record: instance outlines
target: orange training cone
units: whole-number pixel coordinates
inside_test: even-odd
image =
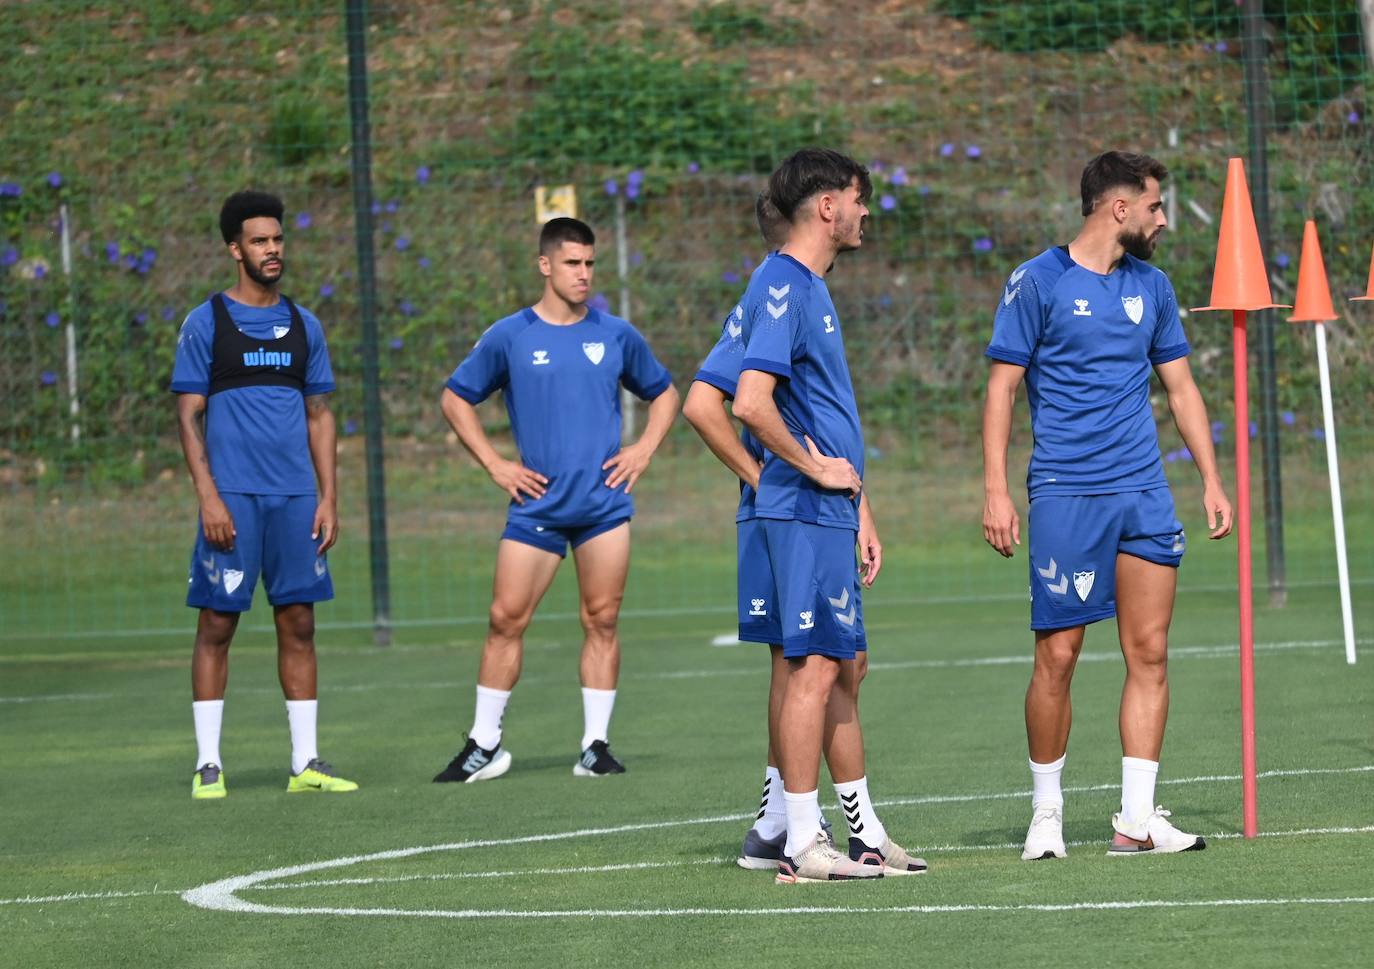
[[[1297,287],[1296,305],[1293,315],[1289,317],[1289,322],[1321,322],[1334,320],[1338,318],[1334,310],[1315,223],[1309,219],[1305,225]]]
[[[1234,157],[1229,160],[1210,304],[1197,310],[1236,310],[1251,311],[1281,306],[1273,302],[1241,158]]]
[[[1370,271],[1368,281],[1366,295],[1355,297],[1350,301],[1359,301],[1374,300],[1374,253],[1372,253]]]

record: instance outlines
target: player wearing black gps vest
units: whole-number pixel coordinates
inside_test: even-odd
[[[230,645],[241,613],[249,609],[261,573],[277,631],[279,677],[285,697],[292,743],[288,792],[346,792],[358,786],[340,777],[318,756],[314,603],[334,597],[325,553],[337,539],[338,524],[335,479],[335,423],[327,401],[335,386],[320,321],[277,291],[284,268],[281,200],[260,192],[241,192],[230,196],[220,212],[220,230],[239,271],[235,285],[192,310],[180,330],[171,390],[176,393],[180,438],[199,501],[200,523],[191,563],[187,604],[200,610],[192,666],[193,706],[198,752],[191,793],[195,799],[222,798],[227,792],[219,746]]]

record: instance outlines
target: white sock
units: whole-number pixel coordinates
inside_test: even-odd
[[[585,750],[595,740],[607,741],[609,723],[615,702],[616,690],[601,690],[582,687],[584,711],[584,732],[581,742],[581,749]]]
[[[784,790],[783,797],[787,822],[787,837],[785,852],[789,857],[795,857],[796,853],[809,846],[820,832],[819,817],[818,790],[802,793],[794,793]]]
[[[766,769],[760,806],[753,828],[765,839],[772,839],[787,829],[786,812],[783,796],[783,783],[779,770],[770,764]]]
[[[511,692],[489,688],[477,684],[474,720],[468,736],[484,749],[493,750],[498,746],[502,737],[502,721]]]
[[[1066,754],[1051,763],[1038,763],[1032,760],[1028,760],[1033,780],[1033,809],[1043,806],[1063,807],[1063,796],[1061,786],[1062,774],[1066,759]]]
[[[867,847],[874,848],[881,848],[887,837],[884,826],[878,818],[871,802],[866,776],[855,781],[835,784],[835,789],[840,799],[841,808],[847,822],[850,836],[860,838]]]
[[[1123,820],[1136,825],[1146,820],[1154,810],[1154,798],[1156,781],[1159,768],[1158,762],[1132,757],[1122,757],[1122,790],[1121,807]]]
[[[193,717],[198,750],[197,759],[197,769],[207,764],[214,764],[223,768],[219,747],[221,734],[224,700],[193,701]]]
[[[292,774],[298,774],[304,770],[310,761],[318,757],[316,738],[317,708],[318,701],[313,700],[286,700],[286,705],[292,745]]]

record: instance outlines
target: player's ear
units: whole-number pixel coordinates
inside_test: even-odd
[[[243,254],[238,240],[228,242],[227,246],[229,253],[236,262],[243,262]]]
[[[546,255],[540,254],[537,260],[537,265],[541,275],[547,278],[551,275],[551,263],[549,259]]]

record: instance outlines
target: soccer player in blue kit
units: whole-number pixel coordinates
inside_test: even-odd
[[[478,673],[474,719],[464,747],[434,779],[438,782],[471,782],[499,777],[509,769],[512,755],[501,746],[502,718],[522,667],[524,632],[571,544],[577,570],[584,641],[580,665],[584,719],[581,752],[573,765],[574,776],[603,777],[625,771],[608,746],[609,723],[616,695],[620,656],[617,622],[629,567],[632,490],[671,426],[680,402],[669,374],[632,324],[587,305],[594,268],[594,235],[588,225],[568,217],[547,222],[540,234],[538,263],[545,287],[539,302],[491,325],[453,373],[442,394],[442,410],[463,445],[511,498],[507,523],[498,547],[489,627]],[[486,436],[474,406],[501,389],[519,454],[516,460],[503,459]],[[637,442],[621,447],[620,386],[649,403],[645,429]]]
[[[1033,813],[1022,855],[1024,861],[1064,857],[1062,776],[1071,721],[1070,683],[1088,623],[1116,616],[1126,670],[1119,721],[1123,757],[1121,811],[1112,817],[1113,837],[1107,853],[1114,857],[1201,850],[1205,840],[1177,829],[1153,799],[1168,708],[1167,639],[1185,538],[1163,470],[1149,394],[1151,368],[1163,384],[1171,414],[1200,474],[1210,538],[1222,539],[1232,530],[1232,508],[1217,470],[1206,409],[1186,361],[1189,352],[1172,286],[1164,273],[1147,264],[1166,225],[1159,184],[1168,176],[1164,165],[1145,155],[1108,150],[1088,163],[1080,178],[1084,224],[1073,242],[1047,251],[1018,267],[1007,280],[986,354],[991,360],[983,422],[985,540],[1005,557],[1020,543],[1020,522],[1007,485],[1007,453],[1016,388],[1025,380],[1034,440],[1027,478],[1029,496],[1031,624],[1035,634],[1035,665],[1024,704],[1033,787]]]
[[[358,785],[337,775],[316,751],[317,667],[314,639],[314,603],[334,597],[325,554],[338,538],[335,422],[327,400],[335,385],[319,319],[278,292],[284,270],[283,203],[273,195],[249,191],[229,196],[220,213],[221,234],[238,269],[237,283],[193,309],[181,327],[170,389],[176,394],[180,439],[199,502],[199,528],[191,562],[187,605],[200,609],[192,664],[193,712],[198,751],[191,796],[197,799],[223,798],[227,792],[219,749],[230,645],[241,613],[249,609],[260,573],[273,609],[278,645],[278,672],[286,703],[292,747],[288,792],[349,792]]]
[[[737,437],[725,403],[735,395],[746,347],[743,341],[743,304],[738,304],[728,313],[719,338],[696,374],[683,407],[684,414],[719,460],[741,480],[737,527],[739,638],[770,645],[770,685],[767,709],[768,745],[763,794],[755,821],[746,834],[737,864],[744,869],[777,870],[788,834],[776,740],[788,670],[776,592],[762,523],[755,513],[755,496],[766,453],[747,430]],[[851,847],[858,854],[883,847],[887,837],[880,827],[866,826],[859,809],[860,790],[866,789],[862,737],[857,714],[858,688],[866,673],[867,657],[859,584],[854,587],[855,660],[852,674],[840,677],[832,688],[823,736],[825,752],[851,831]],[[872,586],[881,568],[882,549],[865,494],[861,500],[858,536],[863,586]],[[788,240],[791,226],[763,192],[756,199],[756,219],[770,252],[754,276],[767,272],[767,264]],[[900,866],[892,844],[889,848],[891,873],[909,874],[925,870],[925,861],[913,858]],[[820,827],[829,835],[829,825],[822,817]],[[866,837],[875,844],[856,844]]]

